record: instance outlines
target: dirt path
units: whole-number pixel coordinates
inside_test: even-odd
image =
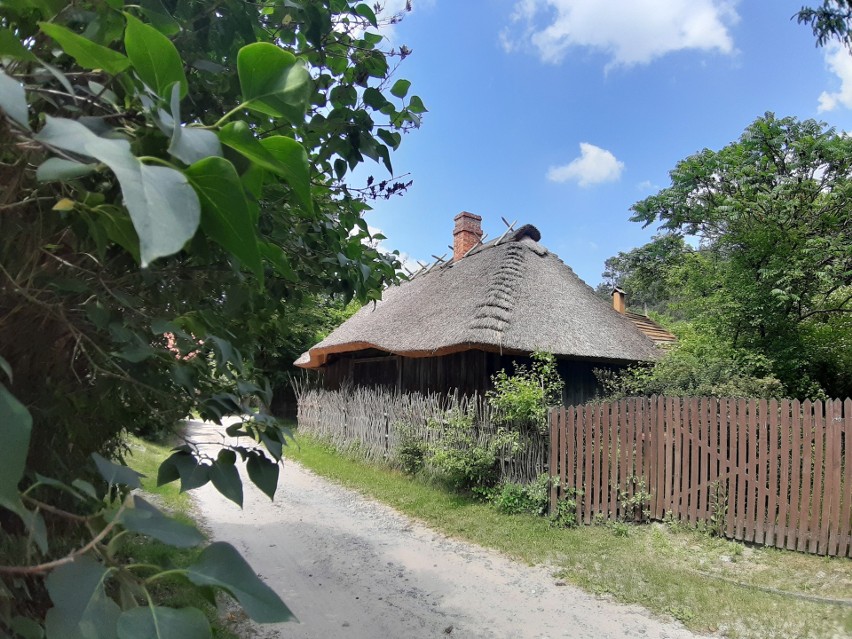
[[[547,568],[525,566],[484,548],[445,537],[385,506],[317,476],[292,461],[286,461],[274,504],[246,481],[244,511],[222,497],[209,485],[196,492],[199,509],[214,538],[234,544],[302,622],[259,627],[258,636],[266,638],[329,639],[341,637],[354,639],[451,637],[548,638],[616,638],[683,639],[695,637],[680,626],[652,619],[642,608],[611,603],[568,586],[559,586]],[[189,425],[195,436],[212,433],[199,424]]]

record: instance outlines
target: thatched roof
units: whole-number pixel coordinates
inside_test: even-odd
[[[325,363],[329,355],[372,348],[409,357],[426,357],[473,349],[512,353],[529,353],[540,349],[560,356],[615,363],[656,360],[662,353],[631,320],[615,311],[554,254],[539,243],[540,233],[533,226],[525,226],[501,242],[491,242],[474,249],[464,258],[435,267],[411,280],[385,290],[382,301],[364,307],[296,361],[297,366],[316,368]]]

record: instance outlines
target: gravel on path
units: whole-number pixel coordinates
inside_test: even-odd
[[[341,637],[350,639],[455,637],[464,638],[595,638],[694,639],[694,635],[678,624],[660,621],[638,606],[622,605],[561,584],[547,567],[526,565],[507,558],[494,551],[444,536],[380,503],[323,479],[290,460],[284,463],[274,503],[248,482],[244,481],[245,507],[243,511],[208,485],[194,493],[203,522],[215,540],[228,541],[238,548],[253,568],[281,596],[301,622],[258,626],[251,636],[272,638],[323,639]],[[189,422],[190,438],[218,437],[213,425]]]

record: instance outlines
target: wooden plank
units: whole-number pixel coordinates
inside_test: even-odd
[[[734,538],[741,540],[744,538],[746,493],[745,472],[745,463],[747,452],[747,420],[746,403],[744,399],[738,399],[736,403],[736,420],[732,419],[732,445],[735,440],[737,450],[735,462],[736,485],[732,505],[735,511],[735,525]]]
[[[673,459],[674,439],[673,435],[674,409],[675,399],[670,397],[665,397],[664,400],[665,435],[664,440],[664,478],[665,482],[664,487],[664,506],[666,513],[673,515],[674,510],[672,497],[674,472]]]
[[[821,550],[821,540],[822,536],[821,525],[821,511],[826,505],[824,500],[823,487],[825,448],[825,436],[826,432],[824,406],[820,399],[813,403],[814,415],[814,434],[813,489],[811,498],[809,532],[809,544],[808,549],[810,553],[816,553]]]
[[[847,556],[852,557],[852,399],[847,398],[843,404],[843,416],[842,425],[845,461],[843,475],[843,481],[841,493],[843,497],[843,503],[841,509],[841,520],[838,555],[842,557]]]
[[[655,481],[653,485],[653,492],[655,496],[652,516],[656,519],[663,519],[665,510],[664,501],[665,469],[665,399],[661,397],[652,397],[653,415],[654,423],[652,423],[654,447]]]
[[[766,535],[765,530],[768,517],[768,489],[769,435],[768,402],[764,399],[760,399],[758,403],[757,428],[755,463],[757,467],[757,498],[755,512],[755,543],[765,544]]]
[[[716,495],[716,492],[713,485],[720,480],[719,427],[719,406],[720,400],[717,398],[710,398],[708,410],[708,477],[708,491],[707,514],[708,519],[714,514],[711,501],[709,497],[711,489]]]
[[[618,466],[620,447],[620,438],[623,427],[619,411],[619,404],[613,401],[610,405],[611,412],[610,415],[610,422],[612,429],[612,435],[610,439],[610,466],[609,485],[610,519],[616,519],[619,513],[618,494]]]
[[[780,445],[779,454],[780,476],[780,483],[778,493],[778,512],[775,533],[775,546],[779,548],[786,548],[790,499],[790,482],[792,470],[792,438],[790,418],[790,400],[784,399],[779,404],[779,413]]]
[[[708,468],[709,464],[709,398],[703,396],[698,403],[698,482],[696,488],[697,495],[696,504],[696,517],[698,522],[706,522],[708,513],[707,501],[709,478]]]
[[[699,400],[693,396],[689,402],[689,448],[689,484],[686,491],[689,497],[689,511],[688,520],[691,524],[696,525],[698,518],[699,477],[701,446],[701,418],[699,412]]]
[[[683,515],[681,504],[681,478],[683,459],[683,413],[686,409],[685,404],[680,398],[674,398],[673,419],[671,425],[673,436],[673,454],[672,459],[674,474],[674,479],[672,489],[672,515],[680,521]]]
[[[644,412],[643,408],[644,398],[637,398],[632,402],[634,429],[634,446],[633,475],[637,478],[637,482],[648,482],[644,470]],[[634,484],[630,487],[633,495],[638,485]],[[640,507],[637,517],[641,520],[642,515]]]
[[[602,424],[601,415],[601,405],[597,404],[593,406],[593,429],[592,438],[594,446],[593,455],[593,461],[591,471],[591,478],[594,494],[594,499],[592,503],[592,516],[601,511],[602,503],[601,495],[603,482],[601,481],[602,473],[602,462],[601,458],[602,438],[601,428]]]
[[[625,469],[622,479],[622,484],[625,497],[629,499],[633,496],[635,487],[635,453],[637,437],[636,436],[636,398],[626,399],[627,421]],[[632,509],[628,509],[624,516],[628,519],[633,520],[635,515]]]
[[[744,512],[744,540],[754,542],[755,528],[757,495],[756,466],[757,444],[757,401],[752,397],[746,401],[748,417],[747,424],[746,459],[745,472],[746,500]]]
[[[812,478],[813,491],[811,496],[809,534],[809,542],[808,549],[810,553],[816,553],[820,551],[821,529],[821,513],[824,503],[823,485],[825,450],[825,407],[821,399],[813,403],[814,419],[813,427],[814,435],[813,480]]]
[[[572,469],[574,464],[573,455],[569,457],[568,448],[569,431],[567,423],[568,419],[568,409],[564,406],[559,411],[560,417],[559,454],[560,464],[559,473],[560,491],[564,491],[568,485],[567,481],[568,477],[567,470]]]
[[[802,450],[801,489],[799,503],[799,509],[797,529],[797,550],[803,551],[807,549],[809,538],[809,515],[812,490],[811,486],[813,477],[812,460],[812,447],[814,442],[813,403],[809,400],[805,400],[802,404]]]
[[[776,545],[776,541],[778,522],[778,498],[780,483],[779,460],[779,444],[780,440],[778,406],[778,400],[773,398],[768,401],[766,418],[767,424],[767,453],[769,458],[767,464],[767,515],[764,533],[764,544],[769,545]]]
[[[583,413],[582,406],[578,406],[570,408],[569,419],[569,427],[572,433],[569,437],[569,445],[572,449],[572,453],[574,461],[573,466],[574,484],[576,492],[577,522],[580,523],[583,521],[582,513],[583,503],[585,496],[583,493],[583,463],[584,459],[583,452]]]
[[[627,401],[623,399],[619,401],[619,410],[621,429],[620,435],[619,462],[617,484],[617,488],[621,491],[625,490],[628,473],[628,460],[630,452],[631,443],[628,436],[628,430],[630,426],[630,422],[627,409]],[[619,502],[619,516],[623,517],[627,516],[625,510]]]
[[[584,435],[584,453],[583,488],[585,492],[584,497],[584,516],[583,521],[587,524],[591,523],[591,505],[593,497],[592,484],[593,431],[592,418],[592,405],[586,404],[583,408],[583,427],[582,431]]]
[[[826,404],[826,427],[825,496],[822,516],[820,541],[821,553],[835,557],[837,553],[837,540],[839,525],[840,491],[841,477],[841,437],[839,423],[842,406],[839,400],[828,400]]]
[[[559,470],[559,433],[560,423],[559,416],[561,413],[561,409],[550,409],[549,414],[550,442],[549,443],[549,472],[550,482],[549,511],[552,515],[556,510],[556,505],[558,497],[558,482],[553,480],[558,476]]]
[[[803,419],[801,406],[798,400],[794,400],[791,404],[791,415],[790,419],[791,433],[791,466],[789,515],[788,519],[786,548],[793,550],[797,548],[799,533],[799,505],[801,497],[801,471],[803,439]]]
[[[613,427],[611,413],[611,402],[602,404],[603,412],[601,416],[602,437],[601,478],[601,511],[606,518],[610,518],[610,509],[611,505],[610,496],[610,458],[611,454],[610,445],[610,434]]]
[[[725,533],[728,538],[733,538],[735,530],[735,508],[736,472],[735,468],[736,454],[735,401],[729,398],[720,400],[720,448],[724,465],[725,494],[727,502],[727,511]]]

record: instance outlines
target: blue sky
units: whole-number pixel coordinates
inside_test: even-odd
[[[420,96],[429,110],[420,129],[406,135],[392,162],[397,173],[409,172],[415,183],[404,196],[375,203],[367,221],[389,238],[383,245],[425,262],[449,250],[454,216],[463,209],[483,216],[483,228],[493,239],[505,230],[501,217],[538,226],[545,244],[592,286],[599,282],[605,258],[645,243],[655,230],[629,221],[630,205],[668,185],[668,173],[679,160],[704,148],[718,149],[738,138],[746,126],[765,112],[822,120],[841,130],[852,130],[852,56],[837,47],[816,48],[810,29],[789,19],[803,3],[774,0],[729,1],[695,0],[413,0],[414,10],[388,34],[393,45],[405,44],[415,52],[403,62],[396,76],[412,80],[412,93]],[[385,169],[371,164],[355,174],[353,184],[371,174],[378,180],[388,178]],[[403,0],[387,0],[387,9],[400,5]]]

